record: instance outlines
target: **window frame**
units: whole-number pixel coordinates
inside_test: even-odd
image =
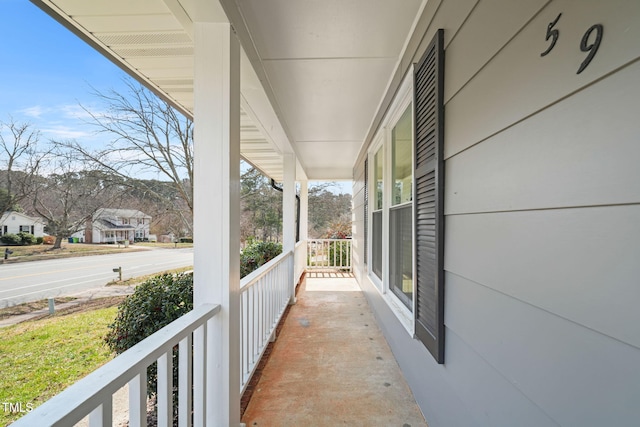
[[[385,229],[385,196],[385,161],[386,155],[385,150],[384,137],[380,134],[371,146],[368,152],[369,174],[368,181],[370,185],[369,192],[370,193],[368,214],[370,217],[368,220],[368,232],[369,240],[367,244],[367,249],[369,262],[367,266],[367,271],[368,277],[372,280],[379,290],[383,290],[384,277],[385,271],[385,241],[384,237]],[[380,212],[382,225],[381,236],[381,252],[380,256],[382,264],[380,278],[374,271],[374,246],[373,244],[375,239],[373,226],[374,222],[373,218],[374,214]],[[376,210],[377,194],[376,167],[375,156],[379,153],[381,154],[383,191],[382,192],[382,207]]]
[[[413,84],[405,86],[405,90],[409,91],[394,108],[394,113],[388,127],[389,128],[388,141],[390,156],[389,162],[390,170],[388,187],[390,187],[389,197],[388,218],[389,223],[387,244],[390,249],[399,243],[395,240],[399,236],[392,236],[391,232],[392,228],[391,221],[393,216],[392,212],[398,212],[407,208],[410,212],[411,236],[412,246],[415,237],[414,230],[413,189],[415,185],[413,177],[413,166],[415,157],[414,152],[414,138],[415,130],[414,126],[413,109],[414,104],[412,95],[413,91]],[[407,201],[396,203],[394,199],[396,195],[396,185],[394,173],[396,157],[394,151],[394,132],[398,125],[405,115],[409,116],[411,127],[409,131],[410,137],[409,144],[409,159],[410,179],[412,191],[412,197]],[[396,267],[392,266],[392,262],[397,261],[397,259],[392,260],[392,254],[389,250],[388,259],[388,269],[389,273],[387,283],[387,287],[397,300],[406,307],[412,314],[415,309],[415,285],[414,281],[415,271],[415,262],[413,254],[413,246],[411,248],[411,285],[412,289],[410,299],[403,291],[401,296],[396,293],[399,291],[397,286],[392,286],[392,280],[396,280],[391,275],[392,271],[397,271]]]
[[[414,316],[416,300],[415,295],[415,282],[414,280],[411,302],[410,306],[405,305],[390,287],[390,210],[412,205],[415,183],[413,177],[415,123],[413,116],[414,104],[413,67],[410,67],[406,74],[374,140],[368,151],[370,181],[372,189],[377,185],[374,178],[375,163],[374,158],[375,154],[382,148],[383,158],[382,246],[382,276],[380,280],[372,270],[373,258],[369,251],[370,262],[367,268],[369,278],[379,290],[389,307],[410,335],[414,337],[415,327]],[[392,188],[392,130],[405,113],[408,107],[411,111],[412,135],[411,151],[412,181],[412,200],[398,205],[392,205],[393,191],[388,190]],[[374,210],[375,197],[370,197],[369,216],[370,237],[367,250],[372,252],[373,246],[373,213],[380,210]],[[415,241],[414,212],[411,208],[412,240]],[[412,253],[412,275],[415,279],[415,257]]]

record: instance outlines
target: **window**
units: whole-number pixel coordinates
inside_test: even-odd
[[[392,310],[409,333],[421,341],[439,364],[444,362],[444,208],[444,163],[442,158],[444,121],[443,93],[444,87],[444,61],[443,30],[439,30],[419,63],[414,66],[413,76],[408,75],[398,90],[396,98],[381,126],[380,137],[383,141],[375,145],[364,167],[369,170],[365,184],[366,197],[371,197],[370,214],[369,254],[371,274],[382,281],[380,290]]]
[[[372,213],[372,272],[380,279],[382,279],[382,236],[383,180],[383,147],[380,147],[374,155],[374,175],[373,179],[375,187],[373,212]]]
[[[22,232],[30,233],[31,231],[31,227],[28,225],[23,225],[19,226],[19,231]]]
[[[408,105],[400,118],[393,128],[391,134],[392,168],[392,179],[393,191],[389,216],[389,288],[409,310],[413,311],[413,261],[412,192],[413,163],[412,148],[413,137],[412,120],[412,104]]]

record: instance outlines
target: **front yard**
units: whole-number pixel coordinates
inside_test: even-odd
[[[0,261],[7,263],[42,260],[92,255],[137,251],[146,249],[134,245],[126,248],[122,245],[118,245],[75,243],[69,243],[63,242],[61,249],[53,249],[51,245],[10,246],[0,245]],[[2,260],[6,248],[13,252],[8,258],[8,260]]]
[[[45,319],[23,323],[0,330],[2,337],[0,341],[0,371],[3,375],[0,381],[0,425],[5,426],[77,381],[113,358],[113,354],[104,343],[103,339],[108,330],[107,326],[113,322],[118,308],[113,306],[108,308],[92,309],[70,314],[61,314]],[[115,304],[120,301],[114,298],[111,303]]]

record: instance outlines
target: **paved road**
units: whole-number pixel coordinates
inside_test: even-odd
[[[52,260],[37,261],[0,265],[0,308],[50,297],[60,296],[104,285],[108,282],[117,278],[117,273],[112,272],[112,268],[122,267],[123,279],[150,274],[163,271],[193,265],[193,248],[185,249],[157,249],[145,251],[116,254],[90,256]]]

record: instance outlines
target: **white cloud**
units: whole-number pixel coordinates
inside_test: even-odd
[[[20,110],[18,111],[28,117],[39,118],[48,110],[46,109],[45,109],[39,105],[31,107]]]
[[[91,115],[86,111],[79,105],[75,104],[71,104],[67,105],[62,105],[57,109],[62,112],[62,114],[65,118],[83,120],[91,120]]]
[[[59,125],[41,129],[42,133],[53,139],[74,139],[85,138],[93,135],[89,132],[66,126]]]

